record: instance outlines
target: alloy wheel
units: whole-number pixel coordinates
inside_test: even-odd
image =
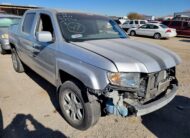
[[[69,90],[66,90],[64,95],[63,98],[63,102],[62,100],[63,107],[68,117],[74,121],[78,121],[77,122],[82,120],[84,117],[84,110],[81,102],[79,98],[76,94]]]

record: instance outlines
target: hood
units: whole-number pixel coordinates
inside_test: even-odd
[[[114,63],[117,68],[119,72],[139,72],[150,73],[155,72],[173,67],[180,63],[180,58],[173,52],[162,47],[150,44],[140,42],[128,39],[108,39],[106,40],[95,40],[80,42],[72,42],[76,45],[80,47],[88,50],[104,57],[110,60]]]

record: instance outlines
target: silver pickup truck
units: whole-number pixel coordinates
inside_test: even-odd
[[[51,83],[57,88],[58,99],[62,115],[67,122],[72,126],[81,130],[85,130],[92,126],[96,123],[103,112],[107,114],[112,114],[124,117],[132,115],[140,116],[145,115],[159,109],[169,103],[175,97],[178,86],[178,82],[176,78],[176,65],[180,63],[180,58],[174,53],[162,47],[139,42],[129,39],[125,32],[112,20],[107,17],[98,15],[52,9],[39,9],[35,10],[30,10],[26,12],[21,22],[18,26],[12,26],[10,32],[10,42],[12,54],[12,60],[15,71],[20,72],[24,72],[25,66],[27,66]]]

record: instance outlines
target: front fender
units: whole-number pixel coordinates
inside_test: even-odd
[[[86,63],[81,61],[71,60],[57,59],[56,61],[57,75],[56,75],[58,82],[59,87],[60,85],[59,70],[61,70],[71,75],[81,81],[86,87],[97,90],[102,90],[106,87],[109,82],[108,78],[107,77],[107,71],[100,68],[98,68],[92,65],[90,65]]]

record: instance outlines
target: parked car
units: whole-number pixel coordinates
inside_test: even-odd
[[[18,24],[21,18],[22,17],[12,15],[4,14],[0,14],[0,52],[1,54],[5,54],[7,50],[10,50],[8,34],[9,27],[13,24]]]
[[[125,31],[129,31],[127,30],[131,28],[136,28],[141,26],[147,23],[147,21],[145,20],[129,20],[131,21],[127,21],[121,25],[121,29],[122,27]]]
[[[83,131],[96,124],[102,112],[106,110],[106,114],[112,114],[124,117],[131,115],[141,116],[157,110],[161,108],[167,104],[175,97],[178,86],[176,75],[176,65],[180,63],[180,58],[173,52],[161,47],[143,43],[137,42],[128,38],[125,32],[111,19],[107,17],[98,15],[49,9],[36,9],[25,12],[24,16],[19,26],[11,27],[10,34],[10,42],[12,54],[12,61],[15,71],[20,73],[24,71],[26,65],[51,83],[57,88],[58,100],[62,114],[66,121],[72,126]]]
[[[168,26],[168,27],[176,29],[177,33],[177,35],[188,36],[190,36],[190,21],[179,21],[172,20],[168,21],[164,21],[161,23]]]
[[[133,36],[135,35],[150,36],[156,38],[154,39],[166,38],[175,37],[177,34],[175,29],[169,28],[165,25],[161,24],[144,24],[146,25],[142,25],[141,27],[136,28],[132,28],[128,30],[129,35]]]
[[[156,24],[160,24],[162,22],[158,21],[150,20],[152,21],[148,21],[148,23]]]
[[[119,20],[121,23],[122,24],[126,22],[127,21],[129,21],[129,19],[119,19]]]

